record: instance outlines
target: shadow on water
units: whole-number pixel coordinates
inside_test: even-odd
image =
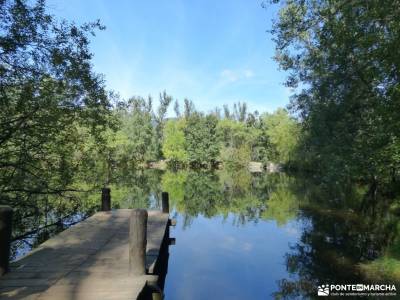
[[[156,283],[146,285],[146,286],[140,295],[138,300],[154,300],[163,299],[164,295],[164,289],[166,277],[168,273],[169,253],[169,248],[171,244],[172,246],[170,235],[170,230],[167,226],[165,237],[163,241],[158,259],[154,269],[154,273],[158,275],[158,279]]]

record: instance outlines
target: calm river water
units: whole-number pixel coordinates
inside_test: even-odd
[[[385,254],[397,238],[395,229],[399,219],[395,213],[390,213],[385,201],[367,197],[367,188],[354,186],[348,187],[338,184],[323,184],[311,178],[281,174],[269,174],[265,173],[251,174],[244,170],[232,172],[222,170],[213,172],[195,171],[163,172],[147,170],[111,185],[114,208],[126,208],[141,207],[158,208],[160,191],[170,192],[171,215],[177,219],[177,225],[171,229],[170,237],[176,237],[176,245],[170,246],[168,268],[164,290],[166,300],[181,299],[293,299],[316,298],[318,284],[358,283],[371,282],[382,279],[368,273],[363,266]],[[27,250],[27,243],[20,243],[13,248],[15,258]],[[86,195],[85,201],[92,204],[98,195]]]

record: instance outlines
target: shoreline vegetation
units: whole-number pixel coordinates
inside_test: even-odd
[[[253,170],[268,170],[273,171],[282,170],[284,165],[289,166],[295,149],[299,124],[285,109],[279,109],[273,113],[248,112],[246,103],[238,103],[233,105],[232,113],[228,106],[224,106],[223,112],[218,108],[207,114],[196,110],[192,101],[185,99],[183,111],[181,115],[179,102],[175,99],[174,108],[176,117],[167,119],[166,114],[173,98],[163,91],[160,95],[159,107],[154,111],[152,98],[133,97],[126,102],[119,102],[112,112],[115,128],[100,133],[103,140],[102,150],[97,153],[93,153],[96,160],[93,164],[102,168],[104,174],[103,181],[105,185],[115,170],[125,170],[149,167],[164,169],[168,168],[177,169],[185,168],[202,169],[217,169],[223,167],[232,169],[243,168],[249,168]]]
[[[94,72],[89,40],[98,31],[106,28],[98,21],[80,25],[56,18],[47,13],[45,1],[23,1],[5,0],[0,3],[0,56],[0,203],[15,208],[15,237],[51,220],[57,220],[80,211],[94,211],[97,204],[95,200],[83,203],[81,199],[82,191],[95,190],[114,183],[151,162],[168,162],[166,166],[175,169],[213,168],[221,163],[230,170],[247,168],[250,162],[269,164],[317,178],[321,189],[362,185],[363,197],[350,209],[380,220],[382,231],[390,230],[380,252],[372,257],[362,258],[365,271],[379,272],[399,279],[400,197],[400,66],[397,49],[400,35],[400,3],[392,0],[383,5],[378,1],[359,2],[345,1],[317,2],[296,0],[284,2],[271,31],[276,45],[276,60],[282,69],[290,73],[285,85],[293,91],[289,107],[270,112],[250,111],[244,101],[203,112],[196,110],[193,100],[185,99],[180,103],[165,91],[160,93],[157,105],[151,97],[134,96],[127,100],[120,99],[116,93],[106,90],[104,77]],[[320,199],[321,205],[336,205],[335,201],[346,202],[346,197],[342,194],[335,198]],[[376,206],[386,213],[376,214]]]
[[[249,161],[247,165],[242,168],[247,170],[251,173],[256,173],[263,172],[265,171],[270,173],[279,172],[283,171],[283,166],[279,164],[275,163],[268,163],[264,164],[260,162]],[[171,169],[170,164],[170,162],[166,160],[161,160],[159,161],[154,162],[150,162],[141,165],[142,168],[155,169],[159,170],[163,170],[163,171]],[[223,162],[216,162],[214,168],[217,169],[223,169],[224,167]]]

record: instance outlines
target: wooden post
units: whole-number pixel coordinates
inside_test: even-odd
[[[147,234],[147,226],[148,214],[147,210],[143,209],[136,209],[131,212],[130,220],[129,243],[129,252],[130,274],[133,275],[146,275],[146,256]]]
[[[111,209],[111,192],[110,188],[102,188],[101,206],[101,210],[104,211],[110,211]]]
[[[169,196],[168,192],[162,192],[162,212],[165,213],[169,213]]]
[[[12,230],[12,219],[13,211],[11,207],[7,206],[0,206],[0,277],[4,274],[9,271],[9,266],[10,246]]]
[[[152,292],[152,300],[162,300],[163,298],[163,294],[160,292]]]

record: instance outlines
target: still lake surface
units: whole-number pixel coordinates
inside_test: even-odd
[[[286,278],[292,278],[296,280],[297,276],[288,274],[284,253],[290,252],[290,247],[300,240],[299,224],[295,220],[280,227],[273,221],[249,222],[245,224],[236,224],[237,215],[229,214],[223,217],[217,216],[208,218],[201,215],[197,216],[187,228],[178,227],[172,231],[172,236],[176,237],[177,245],[170,248],[169,268],[165,288],[166,299],[266,299],[279,289],[279,280]],[[177,222],[184,222],[183,217],[179,216]]]
[[[338,183],[326,184],[305,176],[291,176],[284,174],[252,173],[242,170],[229,172],[225,170],[213,171],[166,171],[146,170],[120,177],[111,185],[113,208],[159,207],[161,191],[168,191],[170,196],[171,216],[177,218],[177,225],[171,229],[170,236],[176,238],[176,245],[170,246],[168,268],[164,289],[166,299],[286,299],[316,298],[318,284],[361,283],[369,280],[358,266],[381,256],[392,239],[393,231],[392,221],[399,218],[389,213],[385,206],[385,201],[371,201],[366,196],[367,188],[359,186],[344,186]],[[60,223],[58,229],[46,229],[45,234],[31,235],[28,239],[17,241],[13,246],[13,257],[17,258],[45,239],[92,212],[93,208],[89,204],[98,203],[99,193],[87,193],[81,197],[87,210],[82,209]],[[61,212],[49,212],[50,216]]]

